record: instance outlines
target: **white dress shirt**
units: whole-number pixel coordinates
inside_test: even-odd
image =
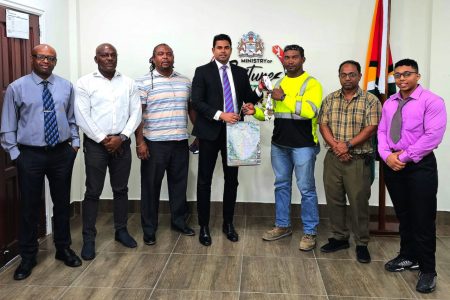
[[[77,124],[89,138],[99,143],[109,135],[123,134],[129,138],[140,124],[142,115],[139,94],[137,87],[132,79],[123,75],[116,71],[114,77],[110,80],[104,77],[98,70],[80,78],[77,83],[75,102],[75,115]]]

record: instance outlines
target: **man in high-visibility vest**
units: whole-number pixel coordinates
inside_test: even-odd
[[[319,82],[302,69],[306,59],[304,55],[304,49],[297,45],[289,45],[284,48],[283,65],[287,74],[279,81],[271,92],[271,97],[274,101],[273,108],[275,119],[271,147],[271,157],[272,165],[275,176],[275,195],[276,215],[275,226],[270,230],[264,233],[262,238],[266,241],[273,241],[291,235],[292,231],[290,216],[292,173],[295,171],[297,185],[301,194],[301,214],[304,234],[300,242],[299,249],[305,251],[314,249],[316,242],[316,234],[319,221],[317,193],[315,184],[314,171],[316,156],[320,150],[317,132],[317,119],[322,100],[322,88]],[[243,109],[246,114],[253,113],[255,118],[259,120],[265,120],[264,110],[247,103]]]

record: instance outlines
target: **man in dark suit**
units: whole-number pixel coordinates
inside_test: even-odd
[[[248,76],[245,69],[234,65],[230,65],[229,60],[232,50],[232,45],[230,37],[224,34],[214,36],[212,52],[214,56],[213,61],[196,69],[192,84],[192,105],[198,114],[193,129],[193,133],[199,140],[200,151],[199,156],[197,190],[197,201],[198,219],[200,227],[199,242],[206,246],[210,246],[212,242],[209,230],[211,185],[215,165],[219,150],[221,154],[224,173],[223,216],[223,231],[231,242],[237,242],[239,237],[233,226],[233,218],[238,186],[238,167],[228,167],[226,161],[226,123],[237,123],[242,117],[239,113],[244,102],[256,103],[260,96],[251,89]],[[246,108],[242,112],[246,114]]]

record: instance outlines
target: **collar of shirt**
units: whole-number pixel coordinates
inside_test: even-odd
[[[216,63],[219,70],[219,71],[223,70],[220,68],[225,65],[228,67],[227,69],[231,70],[231,66],[229,61],[225,64],[220,63],[219,61],[215,60]]]
[[[35,73],[33,72],[32,71],[31,76],[33,80],[36,84],[37,85],[41,84],[43,81],[47,81],[51,84],[54,85],[55,79],[55,77],[52,73],[47,79],[43,79]]]
[[[151,72],[153,72],[154,77],[165,77],[167,78],[178,77],[179,75],[180,74],[175,71],[172,71],[171,75],[169,76],[165,76],[161,74],[155,69]]]
[[[357,90],[355,93],[352,97],[352,100],[358,97],[363,96],[363,92],[361,88],[359,86]],[[341,89],[338,91],[340,96],[342,96],[345,100],[344,94],[342,89]]]
[[[107,79],[105,76],[102,75],[100,71],[97,70],[93,72],[93,76],[96,77],[101,77]],[[114,75],[113,78],[118,77],[123,75],[118,71],[116,70]]]
[[[407,99],[410,99],[418,100],[423,91],[423,89],[419,83],[413,92]],[[403,99],[400,92],[398,92],[392,96],[392,100],[398,100],[396,101],[407,100],[405,99]]]

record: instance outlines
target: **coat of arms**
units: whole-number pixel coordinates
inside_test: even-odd
[[[240,57],[261,57],[263,56],[264,44],[262,40],[259,35],[251,31],[242,36],[241,39],[238,44],[238,52]]]

